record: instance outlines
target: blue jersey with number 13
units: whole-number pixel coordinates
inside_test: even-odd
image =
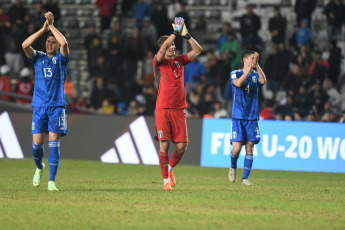
[[[243,69],[238,70],[230,72],[230,78],[232,85],[232,118],[248,120],[259,120],[258,92],[258,86],[263,86],[259,82],[259,76],[257,72],[253,70],[248,76],[241,87],[234,86],[233,81],[239,78],[243,75]]]
[[[45,53],[35,50],[35,56],[29,60],[35,67],[35,82],[33,99],[31,105],[32,107],[36,106],[45,107],[66,106],[66,102],[64,90],[64,85],[67,73],[68,64],[70,56],[70,52],[66,58],[59,52],[49,59]]]

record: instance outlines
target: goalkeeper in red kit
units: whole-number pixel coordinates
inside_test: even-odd
[[[184,66],[188,63],[193,61],[202,53],[202,47],[190,36],[184,23],[184,18],[176,18],[173,25],[174,31],[170,36],[164,35],[158,39],[159,50],[152,61],[155,79],[158,86],[158,92],[156,102],[155,121],[158,138],[160,145],[159,159],[162,176],[163,176],[164,190],[172,190],[172,187],[176,186],[176,181],[173,174],[173,169],[180,161],[185,153],[188,142],[188,136],[185,111],[186,105],[186,98],[184,86]],[[174,41],[177,36],[181,36],[187,40],[193,49],[185,55],[175,56],[175,46]],[[171,140],[175,145],[175,149],[170,160],[168,152]]]

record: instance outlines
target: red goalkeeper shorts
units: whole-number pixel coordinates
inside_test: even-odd
[[[155,119],[156,129],[159,141],[164,140],[171,140],[176,143],[177,142],[183,142],[187,143],[188,141],[188,135],[186,119],[186,114],[184,109],[156,109],[155,115]]]

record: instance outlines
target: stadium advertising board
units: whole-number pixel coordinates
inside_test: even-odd
[[[260,143],[254,147],[254,160],[253,169],[300,171],[331,172],[345,173],[345,125],[336,123],[306,122],[300,122],[294,121],[290,122],[284,121],[260,121],[259,124],[261,139]],[[230,139],[231,119],[203,119],[203,125],[201,151],[201,166],[208,167],[230,167],[230,158],[231,148]],[[245,154],[243,146],[241,155]]]

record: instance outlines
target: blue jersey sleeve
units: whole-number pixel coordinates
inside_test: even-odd
[[[233,83],[233,81],[239,77],[238,75],[238,71],[232,71],[230,74],[230,79],[232,85]]]
[[[70,57],[70,51],[66,57],[65,57],[60,53],[62,52],[58,52],[58,54],[56,56],[60,59],[61,59],[62,64],[63,64],[67,65],[69,61]]]
[[[40,59],[41,56],[45,54],[44,53],[40,51],[34,50],[35,55],[34,56],[32,59],[28,58],[29,62],[30,62],[35,65],[38,59]]]
[[[263,87],[263,83],[262,85],[259,81],[259,76],[258,72],[255,72],[255,73],[257,79],[257,83],[259,87]]]

